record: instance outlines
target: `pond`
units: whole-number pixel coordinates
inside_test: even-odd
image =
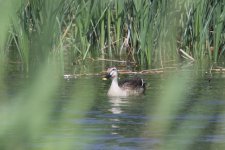
[[[188,79],[187,83],[191,82],[189,87],[184,87],[183,95],[178,101],[174,102],[169,98],[165,101],[167,106],[162,106],[160,99],[161,95],[166,95],[166,82],[171,79],[167,73],[142,75],[139,75],[144,78],[148,85],[147,89],[144,95],[124,98],[108,97],[106,94],[111,81],[103,81],[99,75],[86,75],[73,78],[62,78],[58,88],[53,98],[54,106],[50,119],[46,125],[43,133],[29,144],[30,149],[46,149],[51,148],[60,149],[67,146],[73,149],[108,150],[118,150],[173,149],[221,149],[225,148],[225,93],[224,74],[213,74],[210,83],[204,75],[196,75],[196,71],[190,70],[191,75]],[[21,72],[13,68],[13,71],[7,76],[6,80],[8,87],[8,97],[14,97],[23,88],[28,84],[25,81],[29,79]],[[120,75],[121,78],[129,78],[135,75]],[[101,67],[94,68],[95,72],[101,72]],[[175,90],[175,94],[179,95]]]

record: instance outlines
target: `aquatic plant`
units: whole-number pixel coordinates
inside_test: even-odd
[[[208,0],[206,1],[177,1],[167,0],[169,1],[145,0],[142,1],[134,0],[115,1],[109,0],[87,1],[83,0],[68,0],[64,1],[60,0],[54,1],[49,0],[47,1],[39,0],[37,1],[22,1],[20,7],[14,17],[9,35],[8,48],[13,44],[17,50],[26,71],[29,70],[29,65],[35,61],[41,61],[44,57],[48,57],[53,53],[60,57],[57,58],[61,65],[65,62],[64,54],[69,54],[73,55],[74,62],[91,58],[101,57],[102,58],[112,58],[129,60],[144,65],[152,65],[163,66],[167,61],[176,60],[178,54],[184,54],[194,58],[194,60],[199,61],[206,59],[216,62],[221,58],[225,48],[223,42],[224,36],[224,2]],[[47,50],[41,46],[33,45],[35,40],[43,40],[43,46],[49,45],[50,49]]]
[[[186,24],[183,25],[183,34],[181,37],[182,47],[197,60],[201,60],[206,59],[211,60],[215,62],[217,62],[222,55],[224,51],[224,44],[221,39],[224,39],[224,15],[225,11],[224,6],[224,2],[220,1],[215,1],[209,0],[207,1],[193,1],[190,3],[186,3],[185,7],[186,11],[185,19],[182,21]]]

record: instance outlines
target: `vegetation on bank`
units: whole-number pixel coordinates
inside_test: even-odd
[[[224,43],[225,1],[215,0],[165,0],[104,0],[28,0],[24,0],[15,4],[7,2],[10,7],[14,7],[13,12],[8,14],[10,18],[8,21],[7,38],[4,43],[4,48],[6,52],[10,49],[17,50],[25,69],[29,71],[29,66],[33,63],[41,62],[52,56],[63,66],[65,54],[72,55],[75,61],[98,57],[120,59],[131,61],[144,65],[163,65],[165,62],[177,60],[181,55],[181,58],[199,61],[205,60],[215,62],[222,60],[225,48]]]

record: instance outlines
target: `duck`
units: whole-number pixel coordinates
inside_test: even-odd
[[[107,69],[107,73],[103,80],[110,79],[112,80],[111,85],[107,93],[108,96],[110,96],[125,97],[135,95],[139,95],[144,93],[146,88],[146,84],[142,78],[136,77],[131,79],[127,79],[118,82],[118,71],[116,67],[111,67]]]

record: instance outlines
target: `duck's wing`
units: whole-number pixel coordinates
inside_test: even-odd
[[[127,79],[119,82],[119,86],[123,89],[130,90],[134,90],[140,88],[144,88],[145,90],[145,86],[146,84],[143,79],[142,79],[138,77],[131,79]]]

